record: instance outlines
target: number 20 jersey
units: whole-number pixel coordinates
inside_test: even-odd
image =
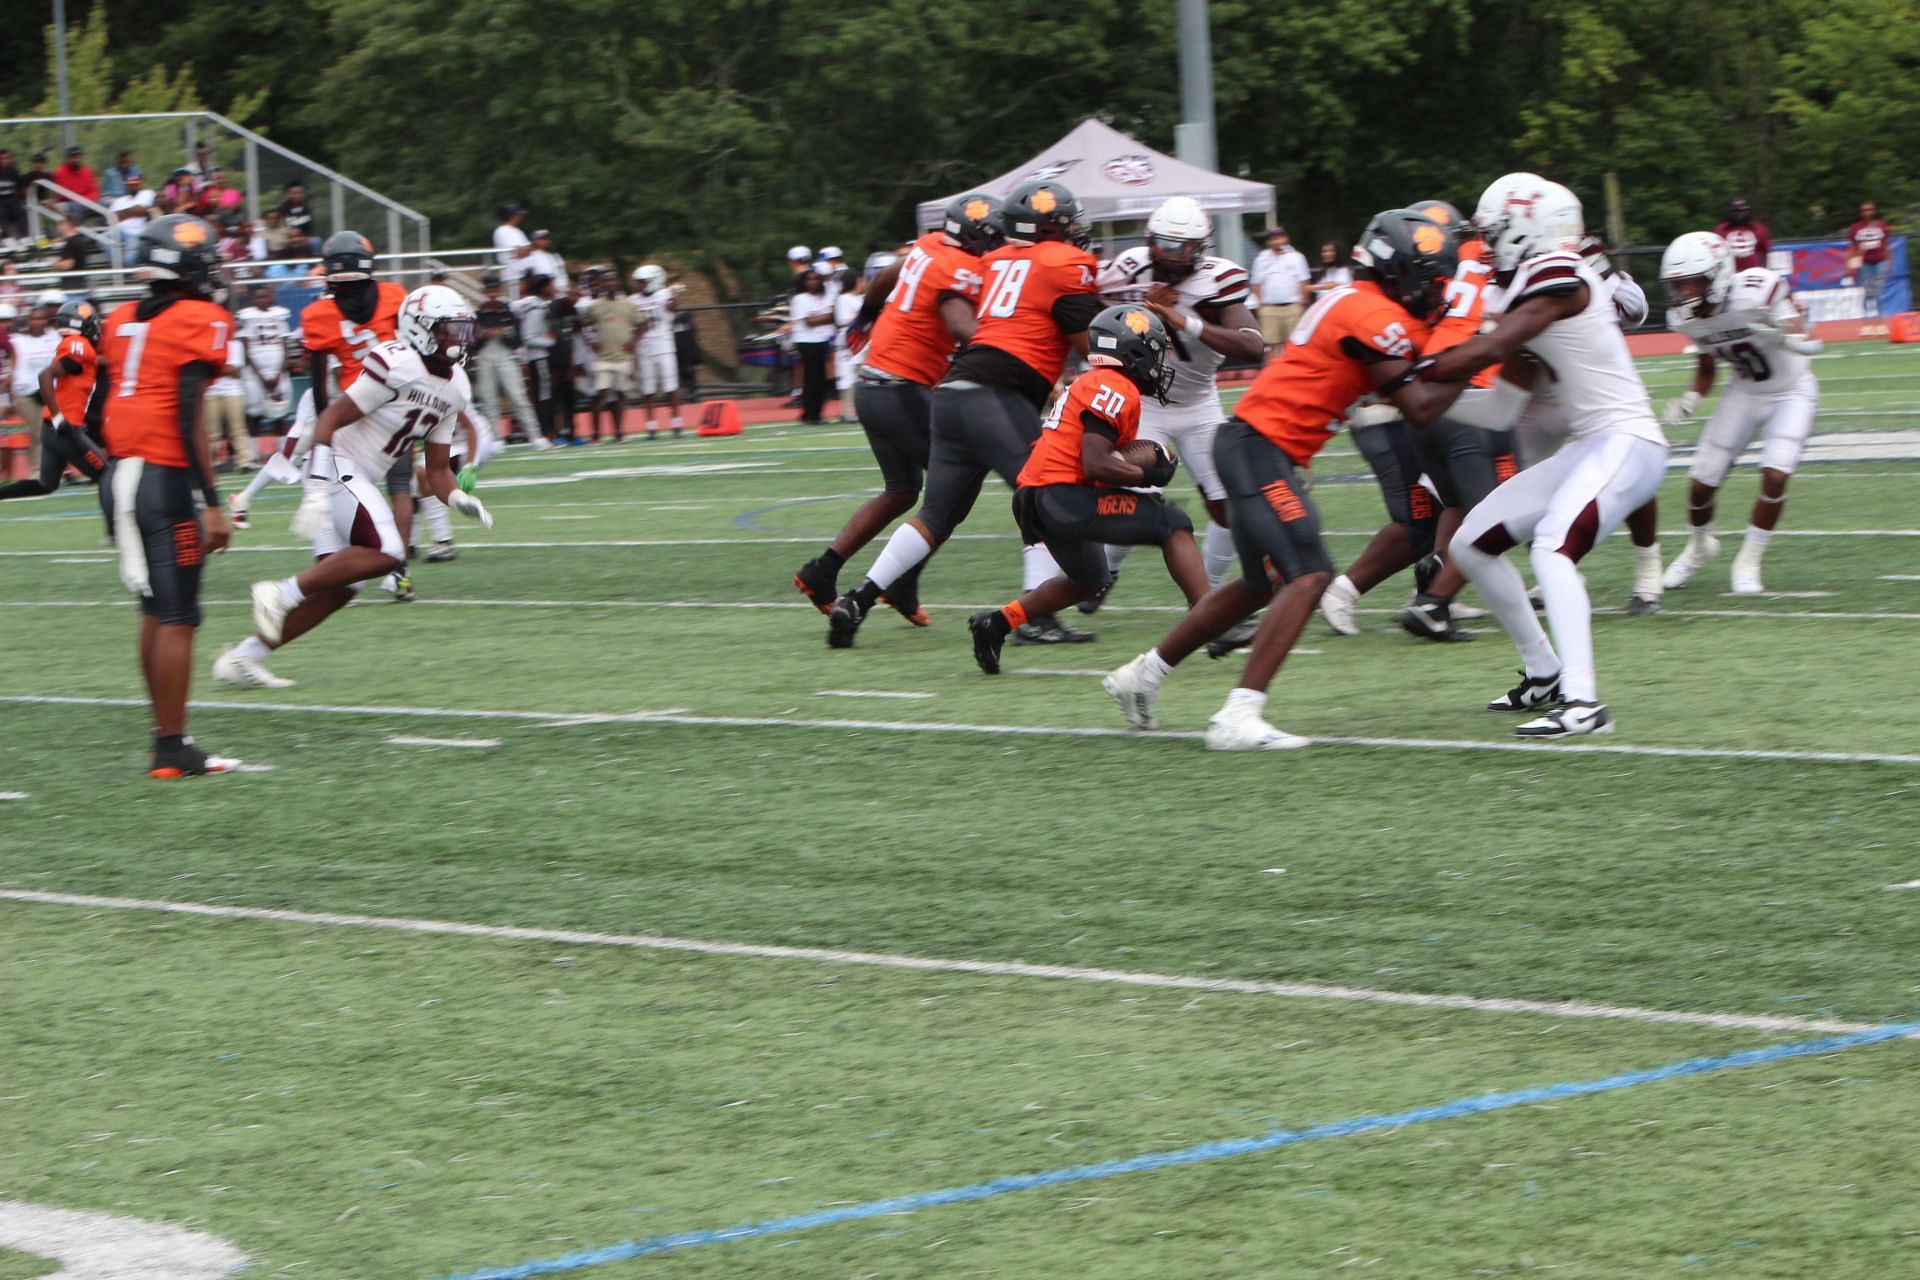
[[[1684,334],[1703,350],[1731,366],[1735,377],[1753,394],[1773,394],[1797,391],[1812,374],[1808,357],[1785,348],[1781,326],[1798,320],[1799,314],[1790,297],[1787,281],[1778,273],[1761,267],[1738,272],[1724,306],[1712,316],[1683,318],[1669,311],[1669,327]]]
[[[364,417],[336,431],[332,443],[342,477],[349,474],[381,475],[418,440],[451,445],[461,413],[468,408],[472,391],[465,370],[456,364],[449,379],[430,372],[420,355],[404,341],[383,342],[365,354],[361,376],[344,393],[364,412]]]

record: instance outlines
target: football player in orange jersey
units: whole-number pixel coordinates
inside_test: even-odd
[[[221,265],[214,228],[196,216],[171,214],[148,224],[135,245],[135,275],[149,283],[148,295],[117,307],[104,324],[99,366],[110,390],[105,409],[106,442],[113,463],[108,471],[122,580],[140,597],[142,621],[138,650],[151,704],[154,741],[149,773],[164,778],[222,772],[234,763],[210,755],[185,735],[194,633],[201,621],[200,582],[205,555],[225,549],[230,537],[200,412],[204,390],[227,364],[232,316],[210,299]]]
[[[1417,427],[1437,418],[1465,386],[1415,381],[1414,362],[1445,304],[1445,290],[1458,262],[1453,234],[1413,209],[1395,209],[1376,214],[1356,244],[1356,283],[1321,295],[1293,330],[1281,356],[1267,364],[1216,437],[1215,461],[1228,496],[1231,526],[1245,576],[1211,591],[1156,647],[1108,675],[1102,684],[1131,724],[1151,729],[1160,684],[1179,661],[1265,606],[1239,685],[1209,724],[1205,742],[1213,750],[1272,750],[1306,746],[1308,739],[1283,732],[1265,721],[1266,690],[1333,576],[1313,504],[1294,478],[1334,433],[1346,408],[1368,391],[1393,404]]]
[[[1085,248],[1081,202],[1058,180],[1044,179],[1020,183],[1002,205],[1007,243],[980,259],[984,280],[976,330],[934,393],[925,498],[917,515],[896,529],[859,588],[837,599],[829,613],[829,646],[851,648],[858,627],[882,594],[927,559],[967,518],[990,472],[1013,486],[1040,431],[1041,409],[1063,371],[1068,353],[1087,353],[1086,327],[1102,308],[1096,284],[1097,262]],[[1092,638],[1037,616],[1020,628],[1017,643],[1057,643]],[[1032,588],[1059,572],[1043,547],[1029,547],[1026,556],[1025,586]]]
[[[106,467],[106,453],[89,433],[98,430],[103,411],[104,389],[98,364],[97,345],[102,331],[98,312],[89,300],[72,300],[60,307],[53,327],[61,340],[49,365],[39,376],[40,394],[44,409],[40,428],[42,448],[37,476],[0,486],[0,500],[51,494],[59,488],[65,469],[70,465],[90,480],[98,481]]]
[[[903,258],[882,269],[869,284],[860,314],[849,332],[849,352],[864,351],[855,408],[883,477],[883,491],[858,509],[825,551],[794,574],[793,584],[824,613],[830,613],[837,594],[837,572],[847,559],[914,506],[929,461],[931,397],[957,349],[971,339],[976,325],[975,309],[982,281],[979,258],[1004,239],[999,198],[976,193],[958,197],[947,206],[941,228],[919,237]],[[917,603],[918,566],[889,586],[886,601],[916,626],[929,622]]]
[[[1107,546],[1157,545],[1191,606],[1206,594],[1210,583],[1188,516],[1154,491],[1171,482],[1177,465],[1158,441],[1151,462],[1127,459],[1122,452],[1139,438],[1142,398],[1148,394],[1164,404],[1175,374],[1170,358],[1172,343],[1162,318],[1144,306],[1120,305],[1105,309],[1088,327],[1090,369],[1075,380],[1057,401],[1019,477],[1012,507],[1025,542],[1045,545],[1062,572],[1002,608],[977,612],[969,620],[975,661],[986,674],[999,674],[1001,650],[1008,636],[1030,616],[1049,614],[1100,594],[1112,580]]]

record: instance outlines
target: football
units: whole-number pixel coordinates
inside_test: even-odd
[[[1143,467],[1149,467],[1155,464],[1164,447],[1156,442],[1144,440],[1136,440],[1118,450],[1125,460]]]

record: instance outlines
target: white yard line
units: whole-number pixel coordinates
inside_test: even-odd
[[[1872,1029],[1876,1024],[1776,1016],[1661,1010],[1642,1007],[1407,992],[1320,984],[1271,982],[1012,962],[956,959],[832,949],[725,942],[645,934],[622,934],[478,924],[428,919],[288,910],[23,890],[0,889],[0,900],[101,910],[123,910],[464,937],[680,952],[722,956],[1130,986],[1562,1018],[1576,1018],[1797,1033],[1811,1031],[1842,1033]]]
[[[124,1216],[70,1210],[0,1199],[0,1246],[56,1261],[63,1266],[45,1280],[219,1280],[244,1267],[250,1260],[234,1246],[208,1234]]]
[[[1920,889],[1920,878],[1912,881],[1889,885],[1885,887],[1890,890],[1907,890]]]
[[[897,700],[916,700],[931,699],[937,695],[930,692],[905,691],[845,690],[834,689],[818,691],[812,696],[866,699]]]
[[[502,740],[497,738],[476,739],[464,738],[442,738],[395,735],[387,738],[385,742],[394,745],[454,748],[492,748],[502,745]]]
[[[756,716],[696,715],[676,710],[615,713],[418,707],[401,705],[348,705],[194,700],[190,705],[198,710],[518,721],[554,728],[611,724],[827,730],[888,733],[1171,741],[1200,741],[1201,731],[1137,730],[1114,727],[1024,725]],[[1920,765],[1920,754],[1669,747],[1583,742],[1324,736],[1313,739],[1318,745],[1411,750],[1518,752],[1536,756],[1585,755],[1810,763]],[[148,705],[144,699],[45,695],[0,695],[0,704],[140,708]]]

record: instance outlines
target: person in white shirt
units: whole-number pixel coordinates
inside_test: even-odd
[[[210,458],[218,458],[218,445],[224,438],[227,448],[226,460],[229,467],[241,468],[246,461],[246,451],[240,442],[246,437],[245,394],[239,374],[245,359],[244,345],[237,332],[229,344],[229,363],[221,368],[220,375],[208,384],[202,399],[202,421],[207,437]]]
[[[847,332],[861,312],[868,283],[864,275],[842,271],[841,276],[846,283],[835,298],[835,372],[840,407],[839,422],[855,423],[854,401],[858,370],[862,361],[859,355],[847,349]]]
[[[799,278],[800,291],[793,294],[789,304],[791,338],[802,368],[801,423],[820,425],[828,384],[827,359],[835,333],[834,304],[826,289],[827,280],[817,271],[810,271]]]
[[[28,442],[25,453],[29,475],[38,470],[40,430],[43,411],[39,387],[40,374],[51,364],[62,340],[51,324],[59,304],[49,305],[44,298],[27,312],[26,331],[12,334],[13,364],[11,389],[14,411],[24,424]],[[0,449],[0,466],[11,466],[11,451]],[[0,481],[12,478],[9,470],[0,472]]]
[[[286,347],[292,332],[291,310],[277,303],[274,285],[257,282],[250,291],[250,304],[236,314],[235,340],[243,345],[239,363],[249,432],[259,440],[281,435],[293,409]],[[272,453],[271,444],[263,444],[264,453]]]
[[[637,291],[628,298],[640,314],[642,326],[635,351],[643,418],[649,440],[658,435],[654,417],[655,396],[664,399],[673,435],[679,436],[684,428],[680,412],[677,346],[674,331],[675,315],[673,303],[682,286],[669,283],[667,270],[657,264],[647,262],[631,273]]]
[[[526,260],[532,250],[530,241],[520,226],[526,213],[519,204],[508,203],[500,206],[498,212],[500,222],[493,232],[493,244],[499,264],[500,273],[511,295],[518,283],[529,272]]]
[[[1305,290],[1317,296],[1352,284],[1352,272],[1348,264],[1348,255],[1343,252],[1343,246],[1336,242],[1324,242],[1319,249],[1319,262]]]
[[[1304,311],[1304,294],[1313,274],[1305,256],[1291,246],[1289,234],[1283,226],[1273,226],[1265,232],[1266,247],[1256,255],[1250,270],[1252,292],[1268,360],[1275,358]]]
[[[531,248],[524,261],[527,272],[534,275],[543,274],[553,279],[560,293],[567,294],[572,289],[564,261],[558,253],[553,250],[551,232],[543,228],[532,232]]]

